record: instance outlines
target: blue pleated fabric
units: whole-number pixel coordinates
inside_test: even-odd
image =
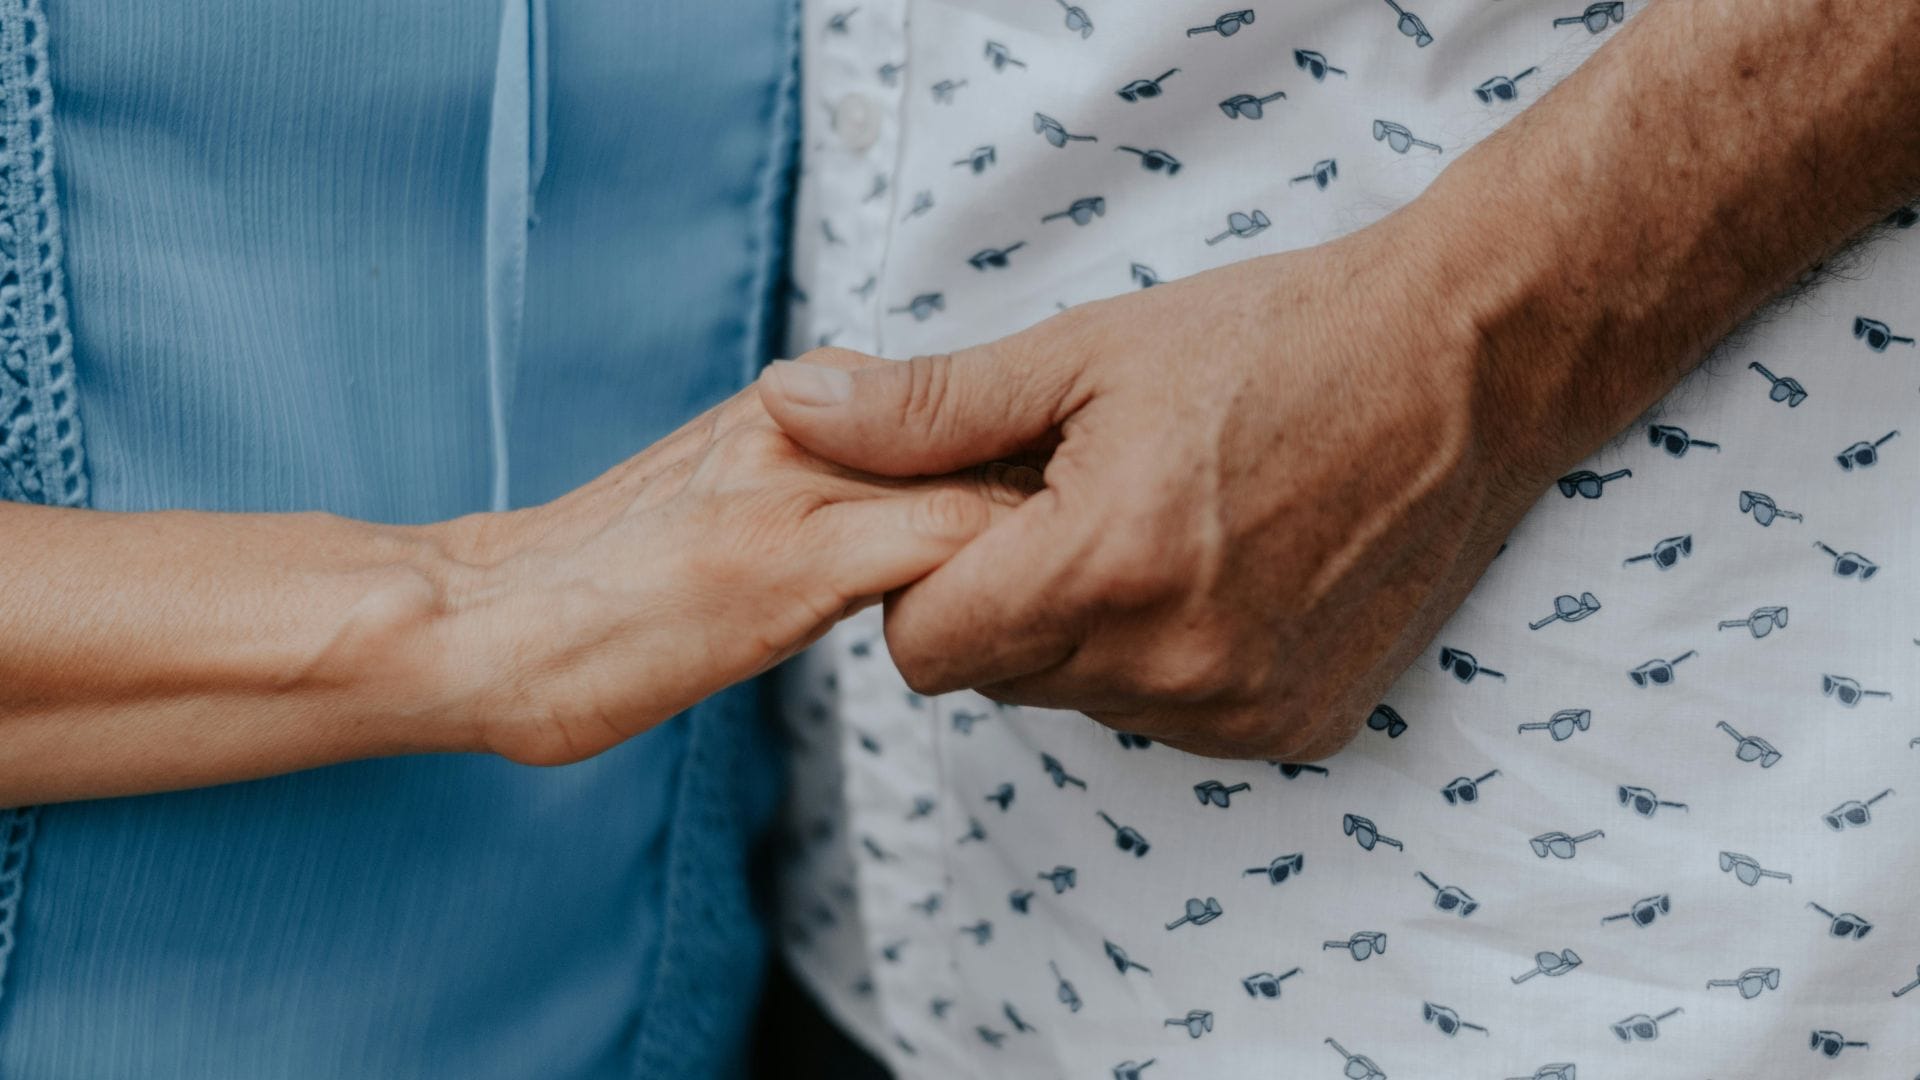
[[[117,509],[323,510],[373,521],[416,522],[549,499],[592,477],[737,388],[761,361],[791,143],[792,0],[739,0],[721,12],[692,0],[438,0],[263,4],[247,0],[62,0],[40,16],[37,0],[0,0],[0,182],[41,166],[16,150],[15,72],[26,68],[49,139],[42,224],[64,269],[64,341],[37,322],[7,340],[42,340],[0,379],[1,496]],[[542,771],[481,757],[395,758],[186,793],[43,807],[0,819],[0,1079],[699,1077],[737,1072],[765,949],[748,881],[752,849],[778,792],[754,687],[741,687],[590,763]],[[18,206],[7,188],[0,252],[18,274],[46,263],[45,243],[20,254]]]

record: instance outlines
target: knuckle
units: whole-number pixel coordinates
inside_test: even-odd
[[[944,487],[929,492],[914,502],[910,514],[913,531],[929,538],[945,540],[963,540],[976,535],[986,527],[990,514],[989,504],[976,492],[958,487]]]
[[[1234,689],[1237,683],[1235,665],[1231,652],[1216,635],[1205,633],[1184,633],[1176,636],[1172,642],[1161,647],[1150,660],[1141,667],[1136,677],[1141,695],[1157,700],[1180,702],[1195,702],[1217,697]]]
[[[1179,588],[1180,576],[1175,566],[1150,544],[1131,539],[1106,544],[1103,551],[1094,558],[1091,577],[1098,583],[1101,595],[1112,605],[1121,609],[1149,607],[1163,602],[1175,595]]]
[[[778,428],[763,424],[744,424],[718,435],[711,452],[719,464],[730,471],[757,472],[769,471],[798,460],[798,451],[794,443]]]
[[[952,683],[941,662],[935,657],[916,653],[910,649],[894,646],[892,653],[892,658],[903,680],[909,689],[917,694],[930,697],[963,688]]]
[[[900,423],[908,430],[931,431],[941,422],[947,408],[947,401],[952,388],[950,355],[940,354],[911,358],[905,365],[905,386],[898,403]]]

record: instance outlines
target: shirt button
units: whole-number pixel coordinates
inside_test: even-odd
[[[879,106],[868,96],[857,93],[850,93],[841,98],[833,108],[832,127],[847,148],[857,152],[864,152],[877,141],[880,132],[881,114]]]

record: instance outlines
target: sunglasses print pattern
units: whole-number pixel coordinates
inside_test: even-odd
[[[1920,764],[1920,576],[1911,574],[1920,413],[1920,211],[1892,210],[1859,271],[1725,343],[1708,368],[1587,459],[1562,466],[1459,608],[1358,718],[1350,747],[1322,762],[1209,761],[1069,713],[999,705],[973,694],[913,695],[888,664],[878,612],[857,615],[779,676],[793,745],[787,816],[777,835],[782,948],[815,995],[900,1077],[1475,1077],[1538,1080],[1679,1075],[1795,1080],[1814,1075],[1912,1075],[1920,1048],[1920,925],[1905,917],[1920,870],[1911,774]],[[801,180],[792,239],[791,349],[830,342],[891,357],[942,353],[1019,330],[1066,308],[1334,238],[1400,206],[1477,140],[1545,94],[1644,5],[1583,0],[1305,0],[1285,5],[1168,0],[867,0],[805,11]]]

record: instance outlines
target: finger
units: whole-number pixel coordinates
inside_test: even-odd
[[[1019,489],[1020,478],[1007,469],[996,473],[940,480],[906,490],[830,504],[815,513],[818,530],[808,541],[822,556],[814,571],[844,606],[864,606],[873,599],[924,577],[988,529],[996,520],[1011,514],[1028,493]]]
[[[814,350],[798,360],[771,364],[757,382],[766,411],[797,441],[824,458],[884,475],[935,475],[1014,454],[1046,439],[1080,404],[1076,397],[1080,373],[1072,349],[1036,354],[1039,331],[1030,332],[944,356],[921,357],[902,363],[875,361],[835,349]]]
[[[1068,658],[1080,638],[1085,609],[1071,580],[1089,547],[1080,528],[1060,509],[1060,491],[1051,487],[1036,494],[920,581],[889,600],[885,627],[891,656],[911,687],[923,693],[936,693],[996,683],[1052,668]]]

